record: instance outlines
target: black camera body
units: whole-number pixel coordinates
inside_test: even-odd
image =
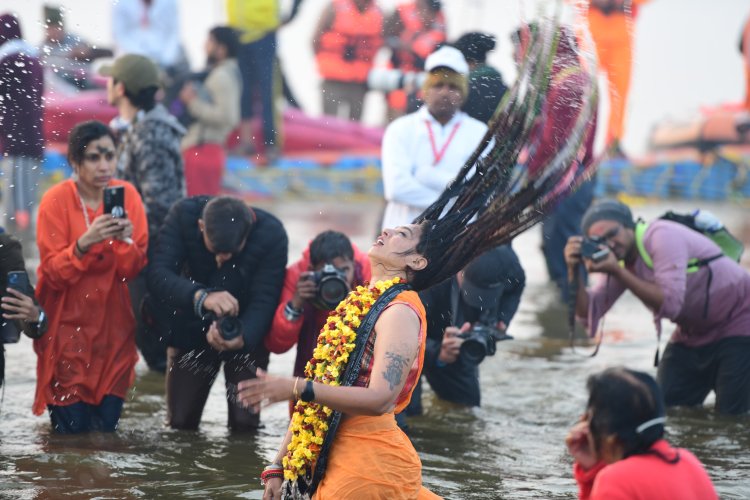
[[[330,263],[326,263],[321,270],[312,273],[308,279],[312,279],[316,285],[316,297],[311,302],[317,308],[323,310],[333,310],[343,300],[344,300],[350,291],[345,272],[338,269]]]
[[[468,332],[459,335],[459,337],[464,339],[460,351],[462,357],[471,364],[477,365],[481,363],[486,356],[493,356],[496,352],[496,343],[500,341],[513,339],[513,337],[507,334],[505,330],[500,329],[486,321],[477,321]]]
[[[605,243],[601,238],[593,237],[584,237],[581,246],[581,257],[589,259],[596,263],[603,261],[608,256],[610,252],[609,248],[599,246]]]
[[[214,312],[210,312],[206,315],[206,319],[217,323],[217,327],[222,338],[227,341],[230,341],[238,337],[242,334],[242,322],[238,317],[232,316],[224,316],[218,317]]]

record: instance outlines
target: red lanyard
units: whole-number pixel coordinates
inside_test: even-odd
[[[457,122],[453,127],[446,141],[440,151],[438,151],[436,145],[434,136],[430,121],[425,119],[429,135],[430,142],[433,154],[434,160],[433,166],[436,166],[442,159],[445,154],[447,149],[454,137],[457,131],[460,126],[461,122]]]

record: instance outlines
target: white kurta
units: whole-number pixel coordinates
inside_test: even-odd
[[[424,106],[417,111],[397,119],[387,127],[382,144],[382,168],[385,197],[387,204],[383,220],[383,228],[391,228],[411,223],[414,218],[437,199],[449,182],[453,179],[480,142],[487,130],[487,125],[459,111],[447,124],[441,125]],[[434,141],[434,148],[430,137],[430,128]]]

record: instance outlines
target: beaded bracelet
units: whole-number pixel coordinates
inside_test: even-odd
[[[200,317],[204,317],[203,305],[208,296],[208,293],[204,288],[201,292],[198,298],[194,304],[194,312],[196,316]]]
[[[266,486],[268,479],[279,478],[283,479],[284,475],[283,468],[274,463],[273,465],[265,468],[260,477],[262,485]],[[272,466],[274,468],[268,468]]]

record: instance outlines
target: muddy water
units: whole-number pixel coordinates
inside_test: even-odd
[[[410,419],[413,441],[424,463],[424,482],[437,493],[453,499],[521,498],[575,498],[576,488],[570,474],[571,464],[562,444],[566,432],[585,406],[585,377],[610,365],[625,365],[650,372],[656,342],[651,319],[643,306],[627,295],[607,317],[606,338],[598,357],[588,358],[588,348],[569,350],[564,309],[556,304],[556,292],[547,285],[541,253],[539,232],[533,229],[513,243],[527,272],[527,287],[520,309],[510,328],[516,340],[499,344],[498,353],[481,365],[483,407],[471,410],[452,407],[435,400],[429,390],[424,394],[425,416]],[[47,417],[33,417],[30,410],[33,395],[35,359],[29,340],[24,338],[19,344],[7,346],[6,387],[0,418],[0,498],[262,498],[257,475],[279,444],[287,420],[285,404],[263,410],[264,428],[254,436],[233,436],[226,430],[226,406],[221,375],[209,397],[200,433],[176,432],[165,428],[163,376],[148,372],[141,362],[117,435],[52,436]],[[691,449],[704,462],[722,498],[750,498],[750,418],[721,418],[712,411],[710,398],[705,408],[670,410],[667,430],[672,443]],[[265,205],[283,219],[291,238],[290,259],[296,259],[308,240],[323,229],[334,228],[347,232],[364,249],[372,242],[379,204],[279,202]],[[746,209],[727,205],[711,207],[737,232],[742,232]],[[291,372],[294,354],[272,357],[270,371],[283,374]],[[649,217],[665,211],[666,205],[636,206],[635,211]]]

